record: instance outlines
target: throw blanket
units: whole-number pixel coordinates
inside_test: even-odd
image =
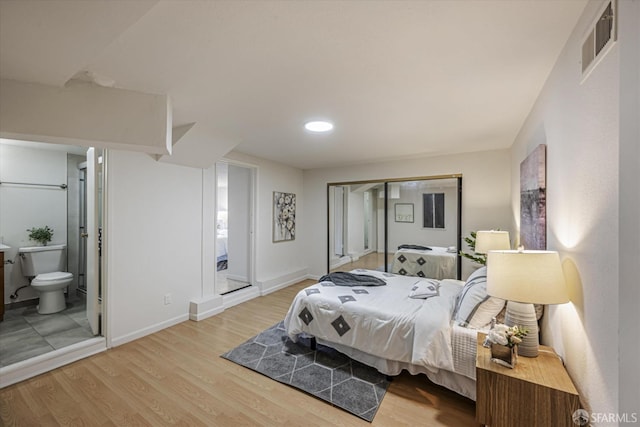
[[[432,248],[424,246],[419,245],[407,244],[402,244],[398,246],[398,250],[403,249],[423,250],[432,250]]]
[[[337,286],[380,286],[387,285],[385,281],[379,278],[370,275],[362,274],[357,274],[346,272],[333,272],[323,276],[319,280],[319,282],[331,282]]]

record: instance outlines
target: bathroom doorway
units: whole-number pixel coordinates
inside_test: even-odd
[[[217,294],[224,295],[251,286],[252,282],[252,260],[254,209],[254,190],[255,168],[224,162],[217,162],[216,167],[216,277],[215,285]]]
[[[80,286],[91,289],[91,279],[98,290],[93,294],[98,302],[99,284],[96,279],[100,275],[99,242],[99,224],[102,217],[102,165],[99,154],[93,149],[93,188],[85,188],[84,183],[89,181],[86,172],[81,179],[80,163],[87,163],[87,149],[82,147],[0,139],[0,238],[6,248],[4,281],[6,300],[4,319],[0,325],[0,386],[21,377],[28,377],[31,363],[45,364],[49,353],[52,361],[69,346],[93,346],[96,338],[100,338],[100,306],[87,297],[86,292],[78,292]],[[59,270],[73,274],[73,280],[65,291],[65,310],[51,314],[39,314],[37,308],[39,295],[30,284],[29,278],[23,275],[19,248],[37,246],[36,242],[30,240],[26,228],[49,226],[54,231],[50,245],[63,245],[65,259]],[[80,248],[81,237],[80,220],[82,210],[94,217],[93,226],[86,222],[87,246],[95,248],[95,257]],[[89,263],[80,278],[79,271],[81,257]],[[84,208],[83,198],[95,208]],[[96,232],[89,232],[87,227],[96,227]]]

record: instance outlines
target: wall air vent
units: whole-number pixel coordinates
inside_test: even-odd
[[[582,63],[582,82],[584,82],[589,75],[610,49],[616,40],[616,13],[617,9],[616,4],[616,0],[611,0],[604,3],[603,7],[600,9],[596,19],[590,27],[588,32],[584,39],[582,46],[581,65]]]

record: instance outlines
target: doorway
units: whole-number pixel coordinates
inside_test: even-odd
[[[254,168],[225,162],[217,162],[216,168],[216,293],[223,295],[248,287],[252,285],[252,262],[254,203],[254,188],[255,172]]]
[[[52,353],[51,359],[55,359],[55,352],[71,345],[79,345],[100,336],[100,318],[99,287],[100,265],[99,248],[102,205],[102,163],[97,150],[73,146],[20,141],[0,140],[0,168],[2,175],[0,219],[0,235],[8,249],[5,253],[7,261],[5,279],[9,302],[0,334],[0,346],[3,350],[0,356],[1,384],[26,374],[32,359],[36,356]],[[63,260],[59,271],[72,273],[74,279],[65,290],[66,309],[56,313],[43,315],[36,310],[40,295],[30,286],[29,278],[23,275],[19,248],[36,245],[25,233],[23,223],[35,226],[49,226],[53,231],[51,243],[63,248]],[[81,249],[81,243],[94,250]],[[80,276],[80,264],[86,267]],[[78,291],[81,286],[85,292]]]

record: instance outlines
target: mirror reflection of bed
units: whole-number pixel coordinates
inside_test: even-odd
[[[427,246],[408,244],[403,244],[398,246],[397,250],[393,256],[393,261],[389,271],[396,274],[429,278],[438,279],[453,279],[457,277],[456,274],[457,247],[452,245],[448,247],[434,246]]]
[[[355,268],[363,268],[440,279],[461,277],[460,259],[458,253],[461,248],[460,213],[461,187],[461,175],[450,175],[445,177],[409,178],[405,180],[380,180],[361,182],[332,183],[328,185],[328,271],[349,271]]]
[[[240,282],[228,277],[228,268],[229,264],[228,253],[228,229],[224,228],[219,225],[216,231],[216,276],[217,274],[216,285],[219,293],[224,294],[246,287],[248,283]]]
[[[217,236],[216,243],[216,253],[217,257],[216,262],[216,269],[218,272],[222,271],[227,270],[228,266],[228,251],[227,247],[228,237],[228,231],[226,228],[222,228],[219,224],[216,235]]]

